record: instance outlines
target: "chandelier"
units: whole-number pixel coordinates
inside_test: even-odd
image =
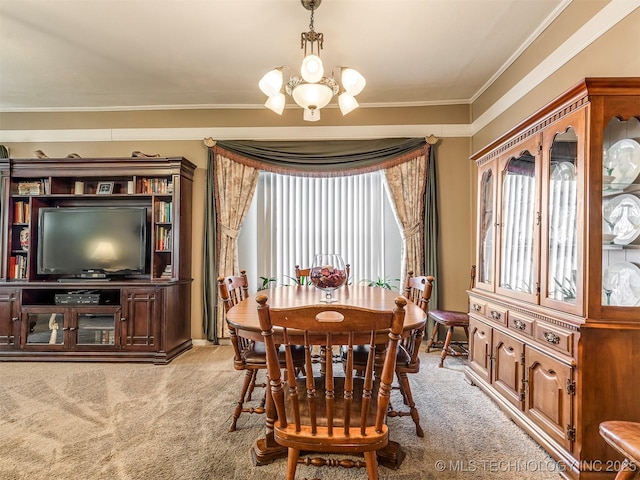
[[[259,87],[264,94],[268,96],[265,106],[281,116],[285,106],[285,92],[304,110],[303,119],[307,121],[320,121],[320,110],[328,104],[334,96],[338,94],[338,103],[343,116],[360,106],[354,97],[362,91],[366,83],[364,77],[354,69],[340,66],[334,67],[330,77],[324,76],[324,67],[319,55],[323,47],[323,34],[314,30],[314,12],[323,0],[301,0],[302,5],[311,12],[310,17],[309,32],[301,32],[301,47],[304,51],[304,57],[299,76],[292,75],[290,67],[284,66],[275,68],[263,76],[259,83]],[[335,72],[340,74],[340,84],[334,77]],[[286,69],[288,76],[286,83],[284,73]]]

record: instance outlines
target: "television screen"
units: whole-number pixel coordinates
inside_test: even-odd
[[[37,263],[37,274],[79,275],[88,272],[101,272],[113,274],[144,273],[146,261],[146,228],[147,222],[146,207],[72,207],[70,208],[42,208],[39,212]]]

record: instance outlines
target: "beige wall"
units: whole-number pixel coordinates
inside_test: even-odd
[[[436,276],[439,289],[439,308],[461,310],[466,310],[467,306],[466,288],[468,288],[470,268],[474,261],[474,246],[473,237],[475,229],[474,212],[475,164],[468,159],[470,142],[469,138],[443,138],[436,146],[437,164],[437,182],[439,225],[438,253],[439,271]]]
[[[441,138],[436,147],[438,162],[438,195],[440,212],[440,271],[437,276],[442,309],[465,309],[467,304],[465,292],[468,285],[469,268],[474,259],[476,169],[474,163],[468,160],[470,155],[530,115],[556,96],[586,76],[640,76],[640,56],[636,53],[640,41],[640,8],[627,17],[560,69],[506,109],[503,113],[472,136]],[[576,0],[563,13],[499,79],[471,105],[463,105],[399,108],[362,108],[343,118],[336,109],[323,110],[322,126],[382,126],[380,136],[393,136],[383,126],[413,125],[459,125],[468,126],[503,96],[574,31],[609,2],[605,0]],[[60,130],[65,139],[73,136],[72,130],[85,132],[89,129],[121,130],[127,132],[137,129],[213,129],[220,127],[294,127],[303,125],[301,111],[288,108],[281,118],[264,109],[255,110],[221,110],[67,113],[0,113],[0,130]],[[0,138],[0,142],[10,148],[12,158],[32,157],[34,150],[41,149],[51,157],[63,157],[72,152],[85,157],[128,156],[135,150],[167,156],[184,156],[198,166],[195,177],[193,220],[193,274],[192,335],[194,339],[203,339],[201,324],[202,252],[204,185],[207,152],[200,137],[182,141],[166,140],[160,135],[156,141],[91,141],[90,135],[80,133],[78,140],[64,143],[55,141],[32,143],[27,137],[21,142],[9,143]],[[279,133],[277,139],[286,139],[286,134]],[[243,138],[256,137],[247,133]],[[424,131],[424,135],[439,132]]]
[[[555,98],[586,77],[640,77],[640,9],[637,9],[577,55],[515,103],[511,104],[507,110],[473,136],[472,151],[476,152],[520,122],[524,120]],[[475,102],[472,109],[474,121],[493,103],[497,101],[518,83],[523,73],[534,69],[540,61],[539,50],[549,54],[552,50],[547,41],[550,36],[555,43],[557,35],[549,35],[540,38]],[[578,7],[582,18],[586,12],[595,13],[593,7],[608,3],[597,1],[573,2],[558,20],[562,26],[566,24],[566,16],[575,12],[572,7]],[[514,69],[518,74],[513,74]]]

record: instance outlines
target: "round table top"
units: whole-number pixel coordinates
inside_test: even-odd
[[[323,292],[312,286],[282,286],[260,291],[237,304],[226,313],[227,322],[238,331],[260,333],[256,298],[258,294],[267,295],[267,304],[273,308],[284,308],[313,305],[319,305],[326,306],[329,310],[331,305],[346,305],[382,311],[392,311],[395,307],[395,299],[401,295],[397,292],[382,288],[371,287],[362,285],[343,286],[334,292],[337,302],[330,304],[319,302],[324,296]],[[404,331],[412,330],[422,327],[426,319],[426,314],[420,307],[409,301],[405,308]]]

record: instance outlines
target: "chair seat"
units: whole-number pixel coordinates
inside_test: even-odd
[[[600,424],[599,430],[601,435],[605,440],[609,444],[625,457],[637,464],[640,464],[640,423],[628,421],[606,421]]]
[[[366,363],[369,352],[369,347],[366,345],[357,345],[353,347],[354,351],[353,361],[355,367],[365,365]],[[404,346],[399,343],[396,358],[396,369],[407,367],[414,367],[411,362],[411,356],[404,347]],[[342,361],[346,361],[347,350],[344,346],[341,350]],[[416,363],[419,365],[419,358]]]
[[[252,347],[244,352],[243,353],[243,358],[245,363],[259,366],[261,365],[266,367],[266,357],[265,344],[262,342],[252,342]],[[292,354],[295,365],[304,365],[304,346],[297,346],[292,348]],[[281,347],[278,351],[280,363],[284,364],[285,360],[285,356],[284,349]]]
[[[469,317],[467,313],[463,312],[452,311],[438,310],[431,310],[427,313],[433,320],[440,324],[448,326],[467,326],[469,323]]]

